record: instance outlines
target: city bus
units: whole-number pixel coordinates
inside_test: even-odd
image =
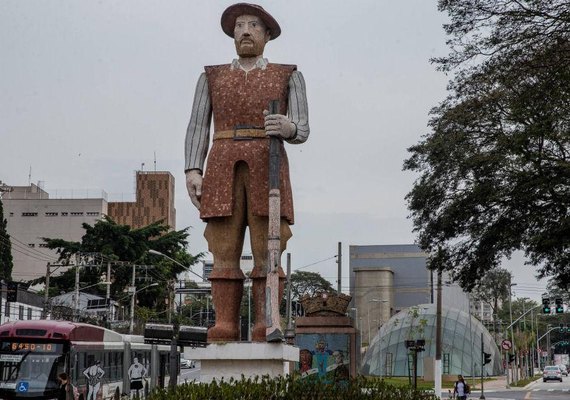
[[[58,375],[64,372],[69,376],[73,389],[75,400],[118,400],[123,394],[144,397],[153,387],[165,387],[168,383],[168,377],[170,357],[170,346],[158,344],[145,344],[142,336],[125,335],[97,326],[67,321],[39,320],[9,322],[0,326],[0,399],[56,399],[59,387]]]

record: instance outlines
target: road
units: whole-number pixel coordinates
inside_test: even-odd
[[[542,382],[542,379],[536,381],[524,389],[522,388],[503,389],[485,390],[485,400],[547,400],[570,399],[570,377],[564,377],[562,382],[549,381],[547,382]],[[473,400],[480,399],[481,394],[480,391],[475,391],[467,397]],[[446,392],[442,394],[442,400],[450,398]]]
[[[182,369],[178,378],[178,383],[181,384],[187,382],[189,383],[193,381],[199,381],[201,369],[201,366],[200,361],[196,361],[195,367],[193,368],[184,368]]]

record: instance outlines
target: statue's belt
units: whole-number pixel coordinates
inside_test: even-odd
[[[263,139],[268,139],[265,129],[256,127],[246,126],[243,127],[238,125],[235,129],[231,130],[227,130],[215,132],[213,136],[213,140],[227,139],[240,140]]]

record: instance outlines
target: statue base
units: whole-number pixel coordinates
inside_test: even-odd
[[[290,371],[290,363],[299,361],[299,348],[283,343],[247,342],[230,342],[226,343],[213,343],[204,348],[185,349],[184,358],[201,361],[201,371],[200,382],[209,383],[213,381],[228,381],[231,377],[240,381],[243,375],[246,379],[266,375],[271,377],[286,376]]]

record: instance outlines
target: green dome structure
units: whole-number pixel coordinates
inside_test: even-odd
[[[411,358],[405,344],[406,340],[425,339],[425,350],[418,353],[418,376],[424,376],[424,360],[435,358],[436,316],[436,304],[423,304],[408,308],[391,317],[380,329],[373,339],[363,360],[361,371],[362,375],[385,376],[408,376],[408,370],[411,366]],[[492,336],[480,321],[466,312],[457,309],[442,307],[442,371],[444,375],[481,376],[481,337],[483,337],[483,350],[491,355],[491,362],[484,367],[484,376],[492,376],[502,374],[501,354]]]

